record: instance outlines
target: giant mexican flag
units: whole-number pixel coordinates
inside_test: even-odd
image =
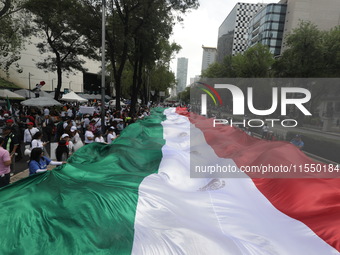
[[[146,255],[187,254],[248,254],[255,255],[260,254],[314,255],[340,254],[340,179],[256,179],[244,174],[243,178],[190,178],[190,158],[195,157],[202,162],[225,162],[236,166],[252,159],[262,150],[266,150],[268,143],[258,144],[254,141],[235,133],[230,127],[220,128],[213,131],[189,118],[181,109],[155,109],[151,116],[128,127],[112,145],[96,144],[87,145],[72,156],[67,164],[51,171],[26,178],[0,190],[0,254],[118,254],[142,254]],[[249,152],[253,145],[256,149],[256,153]],[[190,136],[194,136],[194,144],[190,143]],[[243,153],[248,150],[249,158]],[[299,160],[304,160],[302,155]]]

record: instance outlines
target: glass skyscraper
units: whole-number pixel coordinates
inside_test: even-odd
[[[283,35],[287,5],[285,4],[269,4],[266,6],[253,16],[249,23],[248,40],[248,46],[250,47],[258,43],[269,46],[271,53],[275,56],[280,56],[283,37]]]

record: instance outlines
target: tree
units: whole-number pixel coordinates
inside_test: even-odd
[[[79,56],[84,56],[95,59],[98,57],[97,50],[100,44],[99,38],[100,22],[93,13],[92,6],[88,6],[77,0],[61,0],[57,1],[49,0],[30,0],[25,4],[25,8],[33,14],[33,21],[35,24],[34,34],[43,40],[36,45],[40,53],[53,53],[53,55],[49,55],[41,62],[37,63],[38,68],[57,72],[57,86],[55,95],[55,99],[59,98],[60,91],[62,84],[62,73],[65,72],[69,73],[78,70],[84,71],[83,65],[86,61]]]
[[[222,64],[214,63],[208,67],[209,68],[202,73],[202,77],[215,78],[222,78],[227,77],[231,78],[238,77],[248,78],[255,77],[269,77],[270,73],[271,67],[274,62],[273,56],[270,51],[268,47],[259,43],[252,47],[246,50],[243,54],[239,54],[235,56],[226,56]]]
[[[176,12],[184,13],[191,8],[195,8],[199,5],[197,0],[177,0],[165,1],[159,0],[137,1],[125,1],[111,0],[109,6],[110,10],[109,25],[107,29],[107,36],[108,54],[111,63],[116,91],[116,95],[119,99],[121,93],[122,79],[123,71],[128,59],[133,67],[134,74],[132,88],[132,108],[143,82],[143,76],[146,77],[144,72],[151,63],[156,61],[155,54],[161,33],[164,38],[168,38],[172,31],[172,27],[174,23]],[[119,108],[119,100],[116,100],[116,107]]]
[[[324,48],[323,46],[324,54],[324,75],[322,76],[329,77],[340,77],[340,26],[337,26],[329,31],[329,32],[324,33],[324,42],[323,40]]]
[[[0,64],[0,68],[7,72],[8,72],[10,66],[14,63],[20,59],[20,51],[23,46],[24,38],[27,34],[26,25],[26,17],[25,13],[21,12],[20,13],[22,1],[14,0],[0,0]],[[21,71],[20,67],[16,64],[17,71]]]
[[[323,57],[323,46],[322,40],[324,33],[318,30],[317,26],[310,22],[306,22],[302,21],[296,29],[293,29],[292,33],[288,35],[285,41],[288,49],[283,52],[282,56],[274,66],[277,76],[284,77],[320,77],[322,74],[323,64],[324,66]]]

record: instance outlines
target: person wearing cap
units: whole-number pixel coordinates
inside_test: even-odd
[[[76,126],[72,126],[70,129],[71,135],[71,141],[72,141],[74,145],[73,150],[76,151],[81,147],[84,145],[80,137],[78,130]]]
[[[21,140],[20,137],[21,137],[20,130],[19,126],[15,123],[13,119],[7,119],[6,122],[6,126],[11,128],[13,134],[17,136],[19,140]]]
[[[4,143],[5,139],[3,139],[5,138],[0,136],[0,188],[5,186],[9,184],[10,182],[10,174],[11,170],[10,166],[12,162],[9,152],[2,147]]]
[[[93,134],[91,125],[89,125],[88,124],[87,129],[84,136],[85,136],[85,145],[89,144],[94,142],[94,134]]]
[[[28,122],[27,125],[27,127],[24,132],[24,137],[23,142],[24,140],[25,145],[29,145],[31,148],[31,143],[33,139],[33,137],[38,131],[39,133],[39,129],[35,127],[34,126],[33,128],[34,124],[33,122]]]
[[[56,149],[56,157],[58,161],[64,161],[72,154],[73,150],[73,144],[70,140],[69,134],[65,133],[61,136],[60,140]]]
[[[114,139],[116,139],[116,136],[117,138],[115,131],[114,133],[115,128],[111,126],[108,130],[107,141],[108,144],[111,144]]]
[[[291,143],[301,150],[303,148],[304,144],[303,140],[302,142],[301,136],[297,134],[290,142]]]
[[[47,171],[47,165],[60,165],[67,162],[61,161],[53,161],[47,157],[43,155],[44,153],[42,148],[33,148],[30,156],[30,160],[28,164],[29,168],[29,175],[32,175],[38,173]]]
[[[18,138],[12,131],[11,127],[7,126],[6,125],[3,129],[4,142],[3,147],[9,152],[11,156],[14,156],[19,146],[19,142]]]

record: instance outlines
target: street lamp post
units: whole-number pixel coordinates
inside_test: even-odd
[[[54,86],[53,82],[55,79],[54,77],[52,80],[52,93],[54,90]]]
[[[102,50],[101,48],[102,53],[101,68],[102,66],[101,81],[101,125],[102,131],[104,134],[105,130],[105,25],[106,23],[105,18],[106,18],[105,14],[106,0],[102,0]]]
[[[30,80],[31,76],[35,76],[29,72],[29,98],[31,98],[31,78]]]
[[[72,81],[70,81],[69,84],[69,90],[71,90],[71,85]]]

